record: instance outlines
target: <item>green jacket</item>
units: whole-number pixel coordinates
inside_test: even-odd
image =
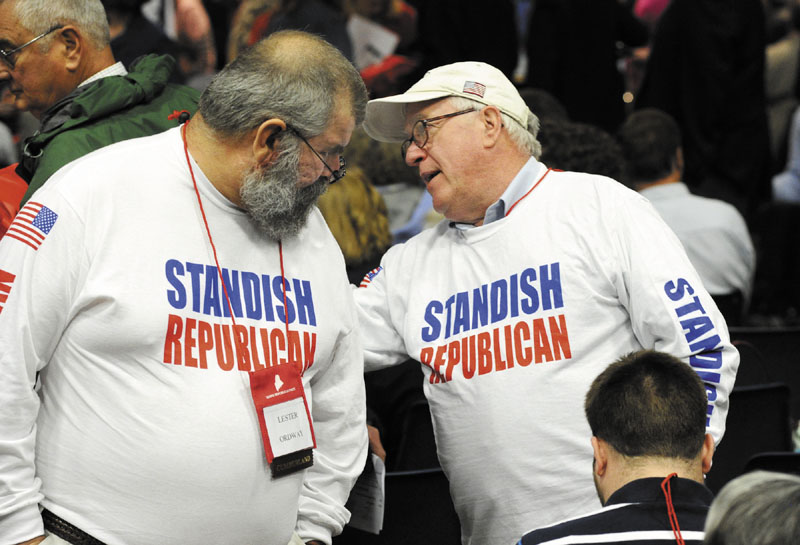
[[[186,110],[193,114],[197,108],[199,92],[189,87],[166,83],[176,66],[175,60],[168,56],[147,55],[134,62],[127,76],[110,76],[78,88],[44,112],[39,130],[25,141],[21,160],[16,172],[29,183],[29,188],[22,200],[22,204],[62,166],[97,149],[122,140],[155,134],[179,125],[178,119],[167,119],[175,110]]]

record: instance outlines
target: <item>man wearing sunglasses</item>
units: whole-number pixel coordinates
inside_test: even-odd
[[[366,460],[367,434],[362,352],[356,311],[341,252],[315,203],[329,184],[345,175],[341,153],[364,116],[368,94],[358,71],[337,49],[317,36],[297,31],[277,32],[243,52],[216,75],[201,96],[197,113],[182,125],[155,135],[114,143],[73,162],[56,173],[21,210],[0,245],[0,544],[44,539],[44,545],[83,544],[328,545],[350,517],[344,503]]]
[[[176,65],[171,56],[145,56],[129,70],[115,59],[111,50],[108,23],[104,9],[99,0],[0,0],[0,80],[9,87],[18,109],[29,112],[41,122],[38,131],[23,143],[20,165],[15,172],[30,184],[23,203],[57,170],[71,161],[108,144],[127,139],[156,133],[178,125],[167,116],[176,110],[195,111],[199,93],[190,88],[167,83]]]
[[[582,396],[604,365],[626,353],[646,348],[670,353],[693,367],[704,381],[709,395],[707,428],[717,442],[723,434],[728,398],[738,364],[738,354],[730,342],[725,322],[690,263],[679,241],[644,199],[611,178],[583,173],[553,171],[539,161],[538,122],[510,81],[496,68],[479,62],[460,62],[433,69],[403,94],[374,100],[368,104],[365,129],[374,139],[398,143],[406,163],[417,170],[444,222],[387,251],[378,270],[372,271],[355,293],[364,336],[368,372],[400,363],[410,356],[421,362],[434,425],[439,459],[448,477],[465,545],[512,543],[529,528],[546,525],[593,508],[596,503],[590,463],[589,431],[582,413]]]

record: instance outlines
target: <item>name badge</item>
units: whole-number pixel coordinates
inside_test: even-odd
[[[280,477],[313,466],[313,450],[316,446],[312,422],[301,377],[296,366],[289,363],[266,368],[250,373],[250,387],[259,421],[260,429],[266,457],[271,469],[273,477]]]

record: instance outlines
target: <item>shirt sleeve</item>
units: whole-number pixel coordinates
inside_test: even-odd
[[[407,360],[408,356],[402,334],[406,304],[391,288],[392,279],[404,269],[399,263],[400,248],[396,246],[390,249],[383,257],[380,266],[366,275],[358,288],[353,288],[364,345],[365,370],[369,372],[395,365]],[[408,286],[412,283],[399,283]]]
[[[705,288],[676,236],[646,199],[636,195],[624,201],[622,210],[615,214],[618,263],[617,289],[620,300],[629,313],[634,333],[642,346],[669,353],[681,359],[693,367],[705,384],[708,397],[707,430],[718,444],[724,433],[730,391],[733,387],[739,363],[739,354],[731,343],[726,323],[721,313]]]
[[[344,506],[355,481],[364,468],[367,451],[366,403],[363,375],[363,352],[360,336],[355,323],[355,310],[349,294],[347,294],[351,326],[338,340],[331,360],[326,369],[313,377],[311,381],[311,409],[317,447],[314,452],[314,464],[306,472],[300,499],[296,531],[303,541],[317,540],[330,544],[332,535],[339,534],[351,515]]]
[[[70,317],[71,300],[81,280],[84,257],[79,222],[65,204],[50,191],[45,195],[39,192],[19,213],[0,243],[0,385],[0,471],[0,534],[2,543],[17,543],[44,534],[38,506],[42,496],[35,466],[36,421],[40,403],[35,387],[37,374],[48,362]]]

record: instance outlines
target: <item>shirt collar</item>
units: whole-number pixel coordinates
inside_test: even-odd
[[[124,76],[128,74],[128,72],[122,62],[119,61],[114,64],[96,73],[80,83],[78,87],[86,85],[103,78],[110,76]]]
[[[537,160],[531,157],[511,181],[499,199],[488,207],[484,216],[483,225],[489,224],[505,217],[506,211],[529,191],[537,179],[536,174],[541,165]],[[451,226],[461,230],[465,230],[476,227],[473,224],[451,222]]]

